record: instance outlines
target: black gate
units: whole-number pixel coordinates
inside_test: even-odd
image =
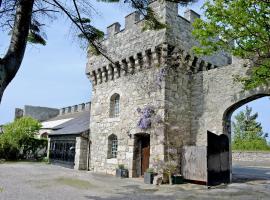
[[[75,153],[76,144],[76,140],[72,140],[56,139],[58,140],[51,139],[50,146],[49,158],[52,163],[61,165],[67,167],[73,168],[74,167]]]
[[[230,181],[230,173],[229,152],[229,140],[227,136],[223,134],[221,135],[217,135],[209,131],[207,133],[208,146],[207,147],[207,170],[208,178],[207,184],[210,185],[217,185],[223,183],[229,183]]]

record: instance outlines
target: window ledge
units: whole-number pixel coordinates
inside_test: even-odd
[[[108,158],[107,161],[107,163],[112,164],[117,164],[118,163],[117,158]]]
[[[107,119],[109,123],[110,122],[119,122],[120,121],[120,117],[117,117],[113,118],[109,118]]]

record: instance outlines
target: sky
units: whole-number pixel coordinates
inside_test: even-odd
[[[15,78],[7,88],[4,94],[0,107],[0,124],[2,124],[13,121],[14,117],[15,108],[23,108],[24,105],[31,105],[58,108],[78,104],[83,102],[87,102],[91,100],[91,85],[85,74],[85,68],[87,60],[85,50],[81,48],[76,39],[72,36],[70,23],[64,17],[60,17],[53,22],[47,22],[45,29],[47,37],[47,46],[33,45],[28,45],[23,62]],[[98,13],[93,13],[92,17],[94,25],[101,30],[106,31],[106,27],[118,21],[123,26],[125,16],[131,12],[131,9],[126,5],[114,3],[98,3],[93,1],[95,9]],[[266,97],[249,103],[255,112],[259,113],[258,121],[262,123],[264,131],[270,133],[270,99]],[[6,33],[0,32],[0,56],[3,56],[9,44],[9,39]],[[203,1],[201,0],[199,2],[187,7],[179,9],[179,14],[183,16],[183,11],[190,8],[202,15],[201,8]],[[239,111],[244,109],[245,105],[235,111],[233,117]]]

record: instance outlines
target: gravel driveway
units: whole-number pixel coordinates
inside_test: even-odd
[[[165,185],[159,186],[149,185],[143,184],[143,179],[121,179],[108,175],[100,174],[84,171],[78,171],[53,165],[38,163],[29,163],[20,162],[16,163],[10,163],[0,164],[0,200],[79,200],[83,199],[94,200],[138,200],[142,199],[149,200],[169,199],[167,200],[180,199],[230,199],[241,199],[245,200],[250,199],[270,199],[270,180],[240,179],[235,183],[228,185],[224,185],[214,188],[209,189],[204,186],[189,184],[185,184],[174,186]]]

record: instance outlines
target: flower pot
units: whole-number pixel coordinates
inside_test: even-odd
[[[144,172],[144,183],[149,184],[153,184],[154,174],[149,172]]]
[[[116,177],[127,178],[128,178],[128,169],[118,169],[117,167],[116,172]]]
[[[179,175],[172,175],[172,184],[183,184],[183,176]]]

